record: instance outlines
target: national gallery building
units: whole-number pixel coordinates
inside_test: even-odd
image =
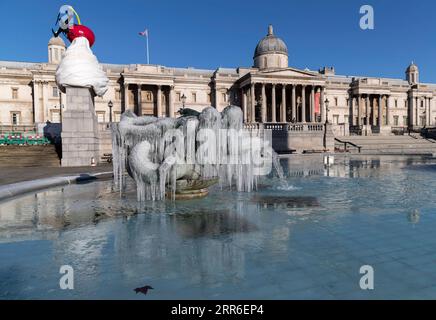
[[[220,111],[230,104],[238,105],[243,109],[245,122],[257,126],[262,123],[311,126],[324,123],[327,117],[332,126],[335,135],[342,136],[352,134],[389,134],[394,130],[401,130],[405,128],[418,128],[435,125],[436,115],[433,97],[436,93],[436,84],[419,83],[419,68],[413,63],[406,69],[404,79],[395,79],[336,75],[333,67],[325,67],[317,71],[297,69],[289,66],[287,46],[274,32],[269,25],[267,35],[260,40],[254,51],[253,67],[221,68],[214,70],[203,70],[192,68],[175,68],[156,65],[124,65],[102,64],[110,80],[109,89],[103,98],[95,98],[96,113],[99,122],[119,121],[121,113],[129,109],[140,115],[152,115],[160,117],[178,116],[177,111],[184,106],[200,111],[205,107],[212,105]],[[66,48],[61,38],[52,38],[48,44],[48,63],[10,62],[0,60],[0,126],[20,128],[24,130],[42,126],[47,122],[58,123],[62,121],[62,112],[67,108],[64,95],[58,90],[55,80],[55,71]]]

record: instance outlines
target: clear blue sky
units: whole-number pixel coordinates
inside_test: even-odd
[[[334,66],[338,74],[395,77],[403,78],[405,69],[412,60],[419,65],[421,72],[421,81],[436,82],[436,26],[435,22],[436,1],[428,0],[407,1],[403,0],[314,0],[310,1],[296,0],[222,0],[218,1],[202,0],[151,0],[108,0],[104,1],[78,0],[65,1],[51,0],[0,0],[0,23],[3,33],[1,37],[0,60],[10,60],[42,62],[47,60],[47,43],[51,35],[50,30],[54,25],[59,7],[63,4],[70,4],[78,11],[83,23],[93,29],[97,38],[93,49],[101,62],[112,63],[145,63],[145,41],[137,33],[147,27],[150,33],[150,53],[151,63],[169,66],[205,68],[251,66],[254,49],[259,39],[265,35],[269,22],[274,25],[275,33],[287,43],[290,55],[290,67],[317,69],[322,66]],[[375,12],[375,31],[362,31],[359,27],[359,7],[364,4],[373,5]]]

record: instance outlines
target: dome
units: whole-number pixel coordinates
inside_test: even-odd
[[[408,66],[408,67],[406,71],[407,73],[412,72],[418,72],[419,70],[417,65],[413,62]]]
[[[273,34],[273,29],[272,25],[269,25],[267,37],[266,35],[257,45],[255,50],[254,57],[255,58],[261,55],[275,53],[288,55],[288,50],[286,45],[283,40],[277,37]]]
[[[49,46],[52,45],[66,47],[66,46],[63,40],[59,37],[55,37],[53,36],[50,40],[48,44]]]

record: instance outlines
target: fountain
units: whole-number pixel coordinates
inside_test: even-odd
[[[119,123],[112,125],[113,151],[113,169],[117,186],[122,190],[124,185],[125,171],[136,181],[138,201],[172,199],[187,199],[206,196],[208,192],[207,188],[217,183],[222,187],[234,187],[238,191],[250,192],[256,188],[258,176],[268,174],[274,164],[279,176],[283,176],[283,171],[271,146],[271,131],[249,131],[243,129],[243,112],[238,106],[228,106],[221,113],[212,107],[207,107],[201,112],[186,108],[179,111],[181,118],[158,118],[150,116],[137,117],[132,111],[127,111],[123,114]]]

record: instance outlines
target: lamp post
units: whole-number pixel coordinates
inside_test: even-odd
[[[112,114],[113,102],[110,100],[108,104],[109,110],[109,122],[112,123]]]
[[[329,105],[329,101],[327,97],[325,101],[326,114],[326,118],[324,126],[324,140],[323,138],[324,151],[328,150],[327,149],[327,135],[328,119]]]
[[[186,108],[185,107],[186,99],[187,99],[185,95],[183,94],[181,98],[182,104],[182,109]]]

